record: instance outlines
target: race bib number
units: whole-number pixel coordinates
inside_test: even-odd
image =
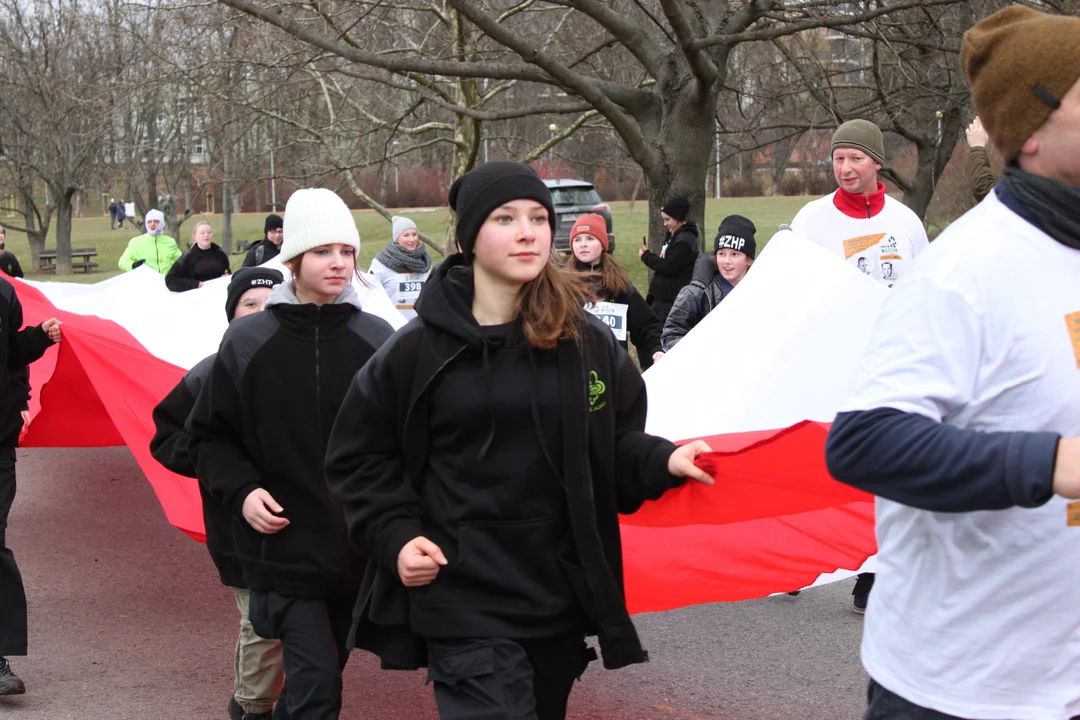
[[[619,303],[600,302],[586,305],[585,310],[598,318],[611,329],[617,340],[621,342],[627,342],[627,317],[628,305]]]
[[[397,291],[394,298],[395,305],[400,309],[413,307],[424,285],[424,281],[417,275],[404,275],[398,275]]]

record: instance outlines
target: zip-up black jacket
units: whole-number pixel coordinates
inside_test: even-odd
[[[27,365],[39,359],[52,343],[40,325],[21,329],[23,322],[22,308],[14,288],[7,280],[0,278],[0,358],[4,358],[4,362],[0,362],[0,447],[17,447],[22,425],[21,411],[27,409],[30,392]]]
[[[665,352],[671,349],[730,293],[735,288],[718,272],[714,252],[700,255],[694,267],[693,280],[679,292],[664,324],[662,335],[662,344]]]
[[[699,231],[694,221],[687,221],[684,225],[666,239],[661,251],[661,256],[646,250],[640,258],[654,273],[650,282],[646,299],[651,303],[656,300],[672,304],[681,289],[691,281],[695,261],[700,252]]]
[[[601,301],[627,305],[627,323],[631,339],[643,364],[646,357],[651,361],[652,354],[661,351],[661,333],[662,329],[659,319],[635,287],[631,284],[628,290],[616,295],[602,285],[602,281],[597,275],[589,279],[592,290]],[[586,266],[574,259],[575,267],[579,272],[600,272],[599,268]],[[628,345],[624,340],[621,344],[626,349]]]
[[[165,282],[168,289],[173,292],[181,292],[197,288],[199,283],[218,278],[225,274],[230,268],[229,258],[220,248],[217,244],[212,243],[206,251],[196,245],[192,247],[175,262],[166,275]]]
[[[196,478],[195,463],[189,453],[189,436],[185,425],[215,358],[211,355],[195,365],[154,409],[153,415],[156,431],[150,443],[150,450],[155,459],[172,472],[191,478]],[[242,567],[237,557],[232,537],[232,524],[235,517],[231,507],[224,504],[211,495],[205,486],[199,484],[208,550],[224,585],[239,588],[245,587]]]
[[[280,247],[269,240],[269,239],[265,238],[251,246],[246,255],[242,265],[244,267],[258,266],[275,257],[280,253]]]
[[[187,423],[197,477],[212,495],[239,516],[232,524],[233,539],[247,585],[254,590],[271,590],[288,597],[319,599],[357,590],[363,569],[364,558],[349,550],[341,508],[329,492],[323,470],[327,441],[341,402],[354,375],[393,332],[384,320],[361,311],[355,292],[349,286],[333,305],[298,304],[288,282],[274,289],[263,312],[234,320],[229,326]],[[290,524],[275,534],[259,534],[242,516],[243,502],[251,492],[262,487],[281,505]]]
[[[425,483],[439,481],[428,468],[449,458],[428,457],[428,449],[439,444],[431,435],[433,419],[454,409],[430,407],[431,389],[457,362],[475,362],[476,349],[482,349],[482,332],[471,313],[471,290],[463,294],[447,274],[464,263],[459,253],[437,266],[417,304],[418,315],[382,347],[352,382],[334,427],[327,456],[327,477],[346,514],[350,540],[376,562],[368,564],[349,642],[381,656],[384,667],[406,669],[427,664],[423,640],[412,631],[409,593],[395,572],[400,548],[417,536],[429,534],[433,516],[446,510],[425,506]],[[564,489],[570,533],[563,543],[533,545],[529,554],[553,553],[586,618],[588,631],[598,635],[606,667],[613,668],[647,660],[625,605],[618,514],[635,512],[646,499],[654,499],[683,481],[668,474],[667,461],[675,446],[666,440],[645,434],[646,392],[639,372],[604,324],[589,315],[583,322],[580,342],[561,341],[555,350],[560,414],[561,449],[553,459]],[[538,422],[534,408],[521,408],[517,432],[534,433]],[[486,423],[474,428],[478,436],[500,442],[495,428]],[[476,388],[477,393],[498,392],[498,388]],[[462,563],[469,563],[470,549],[465,548]],[[472,563],[486,562],[474,551]],[[484,542],[475,549],[486,551],[491,546]]]

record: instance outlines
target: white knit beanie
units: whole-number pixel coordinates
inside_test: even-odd
[[[281,262],[285,262],[307,251],[320,246],[336,243],[351,245],[359,254],[360,240],[354,219],[344,201],[331,190],[323,188],[307,188],[295,191],[287,202],[285,210],[282,245],[278,258]]]
[[[392,216],[392,241],[396,242],[402,233],[409,229],[417,229],[416,223],[406,217],[398,216]]]

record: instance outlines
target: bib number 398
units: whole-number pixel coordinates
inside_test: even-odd
[[[585,310],[595,316],[611,329],[617,340],[621,342],[627,342],[627,315],[628,305],[619,303],[600,302],[586,305]]]

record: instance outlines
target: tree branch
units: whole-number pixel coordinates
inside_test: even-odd
[[[470,0],[447,0],[450,4],[458,10],[490,38],[515,52],[525,61],[535,65],[586,101],[606,118],[623,139],[628,151],[643,168],[655,167],[658,159],[655,152],[645,141],[634,120],[603,91],[600,83],[579,74],[556,61],[527,41],[496,23],[492,17],[474,6]]]
[[[791,35],[811,29],[854,26],[881,16],[908,9],[955,4],[963,0],[906,0],[896,4],[881,7],[871,10],[846,16],[826,17],[816,17],[800,22],[796,22],[778,27],[774,26],[753,30],[712,36],[695,40],[691,45],[695,50],[720,45],[730,46],[747,42],[768,40]],[[746,4],[744,10],[749,10],[755,3]],[[755,20],[761,17],[760,12]]]
[[[718,68],[702,49],[694,47],[694,33],[679,0],[660,0],[660,4],[676,36],[678,44],[697,79],[703,87],[708,88],[714,84],[719,76]]]

